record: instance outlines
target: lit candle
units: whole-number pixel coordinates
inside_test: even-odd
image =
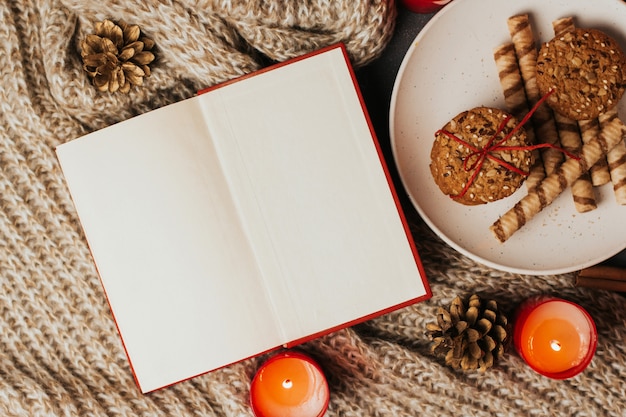
[[[402,0],[402,4],[409,10],[416,13],[424,13],[422,14],[432,13],[439,10],[445,5],[452,0]]]
[[[320,367],[313,359],[299,352],[285,352],[274,356],[262,365],[253,379],[250,390],[251,404],[256,417],[321,417],[325,412],[329,403],[329,389],[327,381]]]
[[[520,355],[532,369],[545,376],[556,379],[564,379],[572,377],[583,371],[589,364],[594,356],[597,344],[597,332],[593,320],[587,311],[577,304],[558,298],[537,298],[528,300],[521,305],[518,311],[515,323],[513,338],[515,346]]]

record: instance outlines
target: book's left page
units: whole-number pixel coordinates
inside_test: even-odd
[[[274,326],[254,258],[243,232],[203,117],[194,98],[159,109],[87,135],[57,147],[57,154],[74,201],[134,374],[142,391],[147,392],[237,361],[275,347],[280,339]]]

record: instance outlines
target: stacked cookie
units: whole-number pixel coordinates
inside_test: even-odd
[[[430,168],[432,175],[442,192],[452,197],[455,201],[467,205],[474,205],[487,203],[507,197],[514,193],[525,180],[525,174],[533,164],[534,159],[531,151],[525,148],[530,145],[526,132],[516,119],[503,110],[487,107],[478,107],[459,114],[450,121],[435,135],[435,139],[431,152],[431,161]]]
[[[538,54],[536,74],[538,87],[542,94],[546,94],[551,90],[557,92],[549,97],[547,102],[550,107],[558,113],[575,120],[591,120],[612,109],[617,105],[623,94],[626,86],[626,57],[615,40],[599,30],[574,28],[543,44]]]

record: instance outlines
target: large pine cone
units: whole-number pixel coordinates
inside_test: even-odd
[[[99,91],[103,91],[128,93],[132,86],[142,86],[144,77],[149,77],[151,72],[148,65],[154,61],[155,56],[151,50],[154,46],[154,42],[150,39],[142,36],[140,28],[136,25],[129,25],[124,22],[115,23],[110,20],[105,20],[95,24],[95,34],[89,34],[81,44],[81,55],[84,63],[83,68],[93,80],[93,84]]]
[[[479,296],[475,294],[470,297],[467,309],[460,297],[456,297],[448,310],[440,307],[437,314],[437,323],[427,323],[427,334],[432,340],[431,351],[437,356],[445,358],[445,363],[455,369],[484,371],[493,366],[496,360],[501,357],[509,338],[509,329],[507,317],[499,311],[496,301],[490,300],[483,304]]]

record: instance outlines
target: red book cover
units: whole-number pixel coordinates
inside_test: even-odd
[[[135,117],[57,147],[57,153],[137,383],[143,392],[149,392],[282,346],[290,346],[430,297],[431,292],[343,45],[335,45],[202,91],[198,96]]]

